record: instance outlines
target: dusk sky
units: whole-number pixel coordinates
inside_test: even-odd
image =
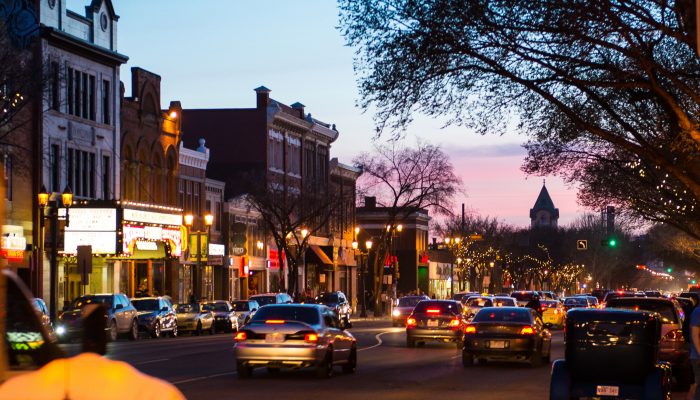
[[[337,125],[341,137],[333,144],[331,155],[350,165],[357,154],[371,150],[374,131],[371,113],[364,113],[355,106],[358,96],[353,66],[353,49],[347,47],[338,30],[338,11],[334,0],[309,0],[294,2],[285,0],[251,1],[120,0],[114,2],[119,19],[118,50],[131,58],[121,73],[128,97],[130,93],[130,67],[139,66],[162,76],[162,104],[165,108],[171,100],[180,100],[184,108],[206,108],[255,107],[254,88],[263,85],[271,89],[271,97],[286,104],[300,101],[315,118]],[[529,226],[529,212],[542,185],[542,177],[527,176],[518,169],[526,152],[519,146],[526,138],[513,135],[499,136],[480,136],[462,127],[441,128],[444,122],[417,115],[404,140],[414,144],[416,137],[444,147],[463,181],[466,197],[456,201],[466,203],[467,208],[484,215],[491,215],[517,226]],[[575,190],[566,187],[559,178],[547,177],[547,186],[555,204],[560,210],[560,226],[569,223],[584,211],[576,202]],[[195,147],[197,132],[185,132],[184,140],[187,147]],[[79,12],[88,0],[69,0],[68,8]]]

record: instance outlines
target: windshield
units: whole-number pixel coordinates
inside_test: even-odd
[[[574,306],[579,305],[584,306],[588,306],[588,304],[587,299],[583,298],[566,298],[564,301],[564,305],[570,306],[568,305]]]
[[[398,307],[414,307],[421,301],[426,299],[422,297],[404,297],[398,299]]]
[[[332,303],[338,303],[338,295],[334,293],[323,293],[318,296],[317,295],[316,301],[321,304]]]
[[[214,311],[222,312],[226,312],[229,311],[228,305],[226,303],[221,302],[217,303],[210,303],[208,307]]]
[[[514,292],[511,294],[511,298],[512,297],[519,301],[527,301],[531,300],[533,296],[533,292]]]
[[[252,296],[251,299],[257,301],[260,306],[263,306],[269,304],[275,304],[276,302],[276,296]]]
[[[176,313],[195,313],[199,312],[199,305],[197,304],[179,304],[175,307]]]
[[[486,308],[479,311],[474,318],[472,322],[508,322],[529,323],[531,322],[531,318],[529,309],[521,309]]]
[[[612,300],[606,304],[606,308],[619,308],[638,311],[640,310],[645,311],[655,312],[660,314],[662,323],[667,324],[677,324],[678,320],[672,303],[664,301],[645,301],[641,299],[616,299]]]
[[[137,299],[131,302],[138,311],[155,311],[159,310],[159,303],[157,299],[145,299],[141,300]]]
[[[246,301],[236,301],[232,303],[232,306],[233,310],[238,311],[249,311],[249,303]]]
[[[89,296],[85,296],[75,299],[72,305],[72,309],[79,309],[89,304],[105,304],[108,308],[112,308],[112,296],[91,295]]]
[[[318,310],[312,307],[288,306],[267,306],[259,309],[251,321],[263,322],[269,320],[298,321],[313,325],[318,324],[320,320]]]

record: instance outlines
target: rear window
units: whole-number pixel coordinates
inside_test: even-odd
[[[618,308],[639,311],[646,311],[655,312],[660,314],[662,323],[669,324],[677,324],[678,321],[673,304],[671,302],[661,301],[646,301],[639,299],[626,299],[623,298],[619,299],[615,299],[610,301],[606,304],[606,308]]]
[[[402,297],[404,298],[399,298],[398,303],[398,307],[414,307],[421,301],[425,299],[421,297]]]
[[[263,307],[258,310],[252,319],[252,321],[263,322],[267,320],[273,320],[296,321],[303,322],[309,324],[318,324],[320,320],[319,318],[319,314],[316,308],[306,307],[284,306],[272,306]]]
[[[322,304],[329,303],[338,303],[339,301],[338,295],[334,293],[323,293],[318,296],[317,296],[316,300],[317,302]]]
[[[531,292],[514,292],[511,294],[511,298],[512,297],[519,301],[528,301],[532,299],[533,297],[533,293]]]
[[[199,304],[179,304],[175,306],[176,313],[197,313],[201,310]]]
[[[209,304],[210,308],[214,311],[225,312],[229,311],[229,308],[227,304],[222,302],[217,302],[219,303],[211,303]]]
[[[494,302],[494,306],[499,307],[515,306],[517,305],[515,301],[515,299],[509,298],[496,298],[492,301]]]
[[[572,298],[566,298],[564,301],[564,305],[569,306],[588,306],[588,302],[586,298],[578,298],[574,297]]]
[[[469,307],[489,307],[493,306],[491,299],[485,298],[472,298],[467,300],[466,305]]]
[[[546,301],[540,301],[541,306],[543,307],[550,308],[556,308],[559,302],[557,301],[548,300]]]
[[[261,306],[263,306],[269,304],[276,304],[276,296],[254,296],[250,297],[251,300],[255,300]]]
[[[450,313],[451,314],[460,314],[462,310],[460,304],[455,302],[447,301],[420,301],[414,309],[414,313],[426,313],[430,310],[439,310],[439,313],[444,314]]]
[[[507,322],[528,323],[532,323],[529,309],[495,308],[486,308],[479,311],[475,316],[472,322]]]

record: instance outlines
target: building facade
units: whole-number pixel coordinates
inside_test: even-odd
[[[545,184],[544,183],[534,205],[530,210],[531,226],[533,228],[558,228],[559,209],[555,207],[553,202],[548,192]]]

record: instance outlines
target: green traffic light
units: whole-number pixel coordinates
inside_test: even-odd
[[[695,285],[696,284],[696,280],[692,280],[691,283],[691,284]]]
[[[672,272],[672,268],[667,268],[667,272],[670,273]]]
[[[616,239],[611,239],[608,241],[608,245],[611,247],[616,247],[617,243]]]

